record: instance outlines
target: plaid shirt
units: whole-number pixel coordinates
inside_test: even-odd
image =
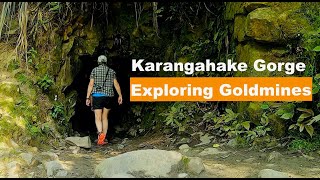
[[[114,86],[114,79],[116,78],[116,74],[115,71],[108,67],[103,65],[99,65],[99,66],[94,68],[91,73],[90,75],[90,79],[94,79],[94,84],[92,93],[102,93],[107,95],[108,96],[113,97],[114,95],[113,84]],[[108,71],[107,80],[106,78],[106,74]],[[104,87],[101,86],[105,85],[104,86]]]

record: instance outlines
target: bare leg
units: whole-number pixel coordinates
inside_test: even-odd
[[[99,133],[102,132],[103,129],[102,124],[102,116],[101,118],[102,114],[102,109],[96,109],[94,110],[95,118],[95,122],[97,130]]]
[[[110,109],[108,109],[104,108],[102,112],[102,126],[103,126],[102,130],[105,135],[107,134],[108,126],[108,116]]]

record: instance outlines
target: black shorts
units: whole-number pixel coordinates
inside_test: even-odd
[[[107,109],[111,109],[113,104],[113,97],[104,96],[98,97],[94,97],[93,95],[92,99],[93,103],[92,101],[92,110],[97,109],[101,109],[105,108]]]

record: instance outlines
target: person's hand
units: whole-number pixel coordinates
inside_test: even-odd
[[[118,99],[119,106],[120,105],[122,104],[122,96],[119,96]]]
[[[86,105],[89,106],[90,106],[90,99],[86,99]]]

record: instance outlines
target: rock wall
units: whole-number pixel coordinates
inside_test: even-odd
[[[297,49],[295,49],[300,42],[302,35],[307,32],[313,30],[306,16],[301,11],[301,9],[304,4],[301,2],[230,2],[226,4],[225,19],[229,21],[233,25],[232,34],[233,39],[236,43],[236,62],[246,62],[249,67],[253,67],[253,62],[258,59],[263,59],[267,62],[297,62]],[[246,119],[248,118],[255,123],[259,123],[262,113],[259,102],[239,102],[236,107],[237,111],[243,114],[242,118]],[[248,71],[235,73],[235,76],[265,77],[276,76],[288,76],[282,72],[268,72],[270,71],[259,72],[248,69]],[[279,137],[285,134],[284,124],[283,120],[274,116],[270,116],[269,118],[273,127],[273,134]]]
[[[254,61],[261,58],[269,62],[292,62],[296,61],[296,56],[294,53],[290,53],[290,49],[288,49],[288,45],[293,45],[297,44],[303,33],[311,30],[312,29],[306,17],[301,13],[299,11],[302,5],[302,2],[267,2],[233,2],[227,4],[226,17],[227,20],[234,24],[233,29],[233,39],[236,40],[237,44],[236,50],[238,62],[247,62],[250,67],[252,67]],[[247,74],[237,74],[237,76],[266,76],[285,75],[283,74],[275,74],[263,72],[264,73],[246,71]]]

